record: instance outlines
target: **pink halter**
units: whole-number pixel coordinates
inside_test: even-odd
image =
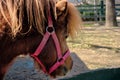
[[[46,32],[43,37],[43,38],[35,52],[31,55],[40,65],[41,66],[43,71],[46,73],[50,74],[57,69],[60,65],[64,64],[64,62],[70,54],[70,52],[68,49],[64,55],[62,55],[60,47],[59,41],[56,35],[55,30],[53,26],[53,22],[51,16],[50,9],[48,12],[48,26],[46,28]],[[44,65],[38,57],[39,53],[40,55],[42,50],[44,47],[46,43],[47,45],[47,42],[50,36],[52,36],[52,38],[53,38],[57,53],[58,58],[54,65],[48,69],[50,70],[48,71],[47,71]]]

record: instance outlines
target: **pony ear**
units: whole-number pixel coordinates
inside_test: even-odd
[[[62,18],[64,14],[65,15],[67,11],[66,8],[67,10],[67,1],[65,0],[61,0],[57,2],[56,5],[56,11],[57,17],[60,16],[58,17],[62,16]]]

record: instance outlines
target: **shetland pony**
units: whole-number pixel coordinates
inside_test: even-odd
[[[69,50],[67,45],[66,40],[68,36],[74,36],[78,27],[80,26],[80,22],[81,22],[80,18],[79,13],[72,3],[68,2],[65,0],[18,0],[0,0],[0,80],[2,80],[7,70],[12,64],[15,58],[20,55],[33,55],[33,54],[36,50],[44,37],[45,34],[48,29],[49,33],[52,34],[53,31],[56,36],[57,41],[58,39],[59,45],[59,50],[61,51],[61,55],[64,56],[67,50]],[[64,75],[71,69],[72,65],[72,60],[70,56],[68,55],[62,64],[60,65],[54,70],[49,74],[49,70],[51,66],[52,66],[58,61],[62,61],[61,60],[63,57],[59,60],[58,59],[58,58],[55,41],[52,37],[53,36],[51,34],[50,36],[45,45],[38,56],[36,57],[39,59],[38,61],[33,57],[31,57],[35,59],[35,61],[41,70],[43,68],[39,63],[39,61],[41,61],[44,66],[45,70],[47,71],[50,76],[54,77],[58,76],[62,76]],[[49,16],[52,22],[52,28],[47,29],[49,25]]]

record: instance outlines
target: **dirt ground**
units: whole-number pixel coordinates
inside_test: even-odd
[[[113,27],[109,28],[101,27],[86,27],[79,31],[77,36],[74,40],[68,39],[68,44],[72,53],[71,54],[73,61],[74,61],[72,70],[65,76],[64,77],[56,78],[58,79],[67,77],[71,77],[80,73],[83,73],[92,70],[96,69],[109,68],[113,68],[120,67],[120,58],[119,60],[120,54],[120,27]],[[6,75],[4,80],[52,80],[49,76],[45,74],[41,71],[36,70],[34,67],[33,59],[27,56],[25,57],[18,57],[15,61],[15,62],[12,66],[8,71]]]

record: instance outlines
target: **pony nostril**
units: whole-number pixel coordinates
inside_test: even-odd
[[[68,70],[65,66],[63,69],[65,73],[69,71]]]

